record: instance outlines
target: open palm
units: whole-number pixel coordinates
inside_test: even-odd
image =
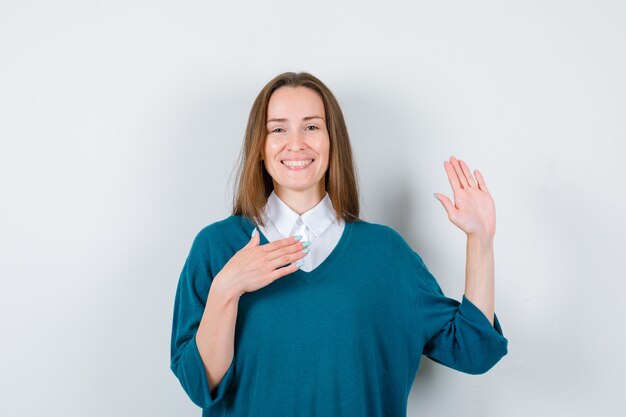
[[[495,204],[486,186],[483,176],[477,169],[474,171],[475,179],[466,163],[451,156],[449,161],[444,161],[444,166],[453,191],[454,205],[448,197],[440,193],[433,193],[442,204],[448,215],[449,220],[468,235],[491,237],[495,236]]]

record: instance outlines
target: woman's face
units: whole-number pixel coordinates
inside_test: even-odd
[[[325,192],[324,183],[324,176],[328,167],[330,142],[328,132],[326,128],[325,111],[322,100],[318,93],[306,87],[290,87],[284,86],[274,91],[269,100],[266,125],[267,133],[263,152],[264,166],[273,179],[275,192],[280,196],[293,191],[314,193],[317,198],[322,198]],[[294,163],[303,165],[292,166]]]

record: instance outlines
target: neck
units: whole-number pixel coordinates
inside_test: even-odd
[[[298,191],[297,190],[285,189],[279,187],[275,187],[274,191],[279,198],[288,206],[297,213],[301,215],[316,206],[325,196],[325,190],[323,186],[314,190]]]

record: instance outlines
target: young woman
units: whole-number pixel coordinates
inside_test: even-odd
[[[312,74],[287,72],[277,76],[264,87],[252,106],[244,140],[232,215],[202,228],[195,238],[181,273],[176,293],[171,344],[171,368],[192,401],[203,409],[203,416],[405,416],[408,396],[423,354],[442,365],[470,374],[485,373],[507,353],[507,343],[494,311],[494,261],[495,207],[481,174],[475,170],[476,180],[465,163],[452,157],[443,164],[454,193],[454,204],[442,194],[436,194],[451,221],[468,235],[465,293],[461,302],[445,296],[419,255],[390,227],[359,219],[359,199],[350,142],[340,107],[330,90]]]

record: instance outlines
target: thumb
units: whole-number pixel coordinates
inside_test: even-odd
[[[436,193],[432,193],[439,202],[443,205],[447,213],[449,218],[452,218],[456,209],[451,201],[444,195]]]
[[[251,235],[251,239],[250,240],[245,246],[245,247],[249,247],[258,246],[260,242],[260,235],[258,231],[257,227],[255,227]]]

